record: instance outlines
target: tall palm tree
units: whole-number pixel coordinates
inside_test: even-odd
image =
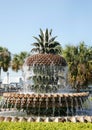
[[[86,72],[86,76],[88,80],[89,79],[88,81],[90,81],[88,82],[92,84],[92,47],[89,47],[87,53],[86,53],[88,61],[86,65],[86,68],[88,68]]]
[[[90,78],[92,82],[92,74],[91,76],[92,68],[91,67],[92,65],[90,64],[92,60],[92,48],[86,46],[84,42],[82,42],[81,44],[80,42],[79,51],[79,59],[78,72],[78,76],[76,77],[79,77],[80,81],[82,77],[82,82],[84,86],[88,86],[89,81],[90,83]]]
[[[69,69],[69,81],[72,86],[77,89],[84,88],[88,86],[89,81],[90,73],[92,70],[90,71],[91,68],[89,64],[90,59],[91,59],[90,57],[92,56],[92,52],[91,48],[89,48],[84,44],[86,43],[82,42],[78,45],[80,46],[66,46],[65,50],[63,52],[66,59],[68,63]]]
[[[25,59],[28,55],[28,53],[24,51],[24,52],[19,53],[21,54],[14,54],[11,64],[12,70],[13,70],[17,72],[18,70],[22,70],[22,66],[23,66]]]
[[[2,70],[6,72],[7,70],[8,72],[8,68],[10,67],[11,56],[11,53],[9,52],[7,48],[1,47],[0,48],[0,81],[1,79],[1,69],[4,69]]]
[[[53,37],[52,36],[52,28],[49,32],[47,28],[44,33],[44,31],[41,30],[43,29],[40,29],[40,32],[39,37],[35,37],[34,35],[34,39],[37,41],[32,44],[32,45],[36,47],[32,49],[31,52],[46,53],[59,54],[61,51],[61,47],[59,42],[55,41],[55,40],[57,36]]]

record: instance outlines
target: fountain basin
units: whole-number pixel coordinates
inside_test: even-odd
[[[58,93],[51,93],[53,94],[47,93],[41,93],[37,94],[39,93],[26,94],[12,93],[4,93],[3,96],[5,100],[4,102],[5,102],[4,108],[15,108],[15,107],[20,110],[25,110],[28,114],[32,115],[49,116],[47,115],[51,116],[49,115],[58,116],[65,115],[69,114],[67,115],[71,115],[75,113],[76,113],[76,109],[78,109],[82,108],[82,105],[89,95],[89,93],[87,92],[84,92],[80,93],[62,93],[64,94]]]

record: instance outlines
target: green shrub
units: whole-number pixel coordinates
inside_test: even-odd
[[[68,123],[70,122],[60,123],[61,122],[57,123],[53,122],[46,123],[40,122],[41,123],[36,123],[32,122],[34,123],[30,122],[31,123],[27,122],[0,122],[0,130],[92,130],[92,124],[90,123]]]

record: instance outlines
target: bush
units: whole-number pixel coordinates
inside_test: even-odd
[[[62,123],[58,122],[60,123],[51,122],[47,123],[39,122],[40,123],[29,122],[31,123],[27,122],[0,122],[0,130],[75,130],[73,129],[78,130],[92,130],[92,124],[90,123],[72,123],[68,122]]]

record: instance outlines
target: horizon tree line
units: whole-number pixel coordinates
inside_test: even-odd
[[[56,36],[52,37],[52,28],[50,31],[47,29],[46,28],[45,32],[41,29],[40,28],[40,33],[37,38],[36,36],[32,37],[36,40],[34,43],[31,44],[35,47],[30,51],[30,53],[24,51],[19,53],[20,54],[14,54],[12,58],[11,53],[7,48],[3,47],[0,46],[0,81],[1,79],[1,70],[2,68],[4,72],[7,72],[10,67],[11,67],[12,70],[18,72],[18,70],[21,70],[22,72],[22,67],[26,58],[30,55],[31,55],[32,52],[50,54],[48,53],[55,54],[63,55],[63,56],[66,60],[68,64],[68,68],[69,70],[68,75],[68,79],[69,83],[71,86],[79,91],[81,89],[79,88],[84,88],[84,89],[88,87],[88,84],[92,84],[92,47],[90,47],[86,46],[84,42],[80,42],[79,45],[75,46],[76,45],[66,45],[64,49],[58,41],[54,40],[58,37]]]

